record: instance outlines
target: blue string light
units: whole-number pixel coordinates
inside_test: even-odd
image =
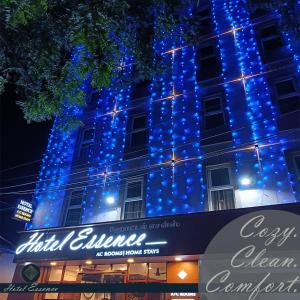
[[[265,71],[260,56],[253,27],[250,20],[249,14],[244,2],[240,0],[219,1],[212,0],[212,11],[220,49],[222,65],[222,77],[224,77],[227,105],[234,144],[237,147],[251,140],[258,141],[262,138],[269,137],[268,141],[264,143],[257,142],[258,147],[237,152],[235,156],[236,174],[238,179],[248,174],[253,180],[253,188],[273,191],[276,186],[276,196],[271,201],[281,200],[289,202],[292,198],[291,184],[283,152],[286,141],[277,137],[278,133],[276,118],[277,114],[272,102],[268,85],[264,75]],[[249,124],[249,129],[239,133],[236,129],[239,123],[245,120]],[[258,127],[258,121],[263,123]],[[245,188],[240,184],[239,189]],[[220,35],[223,31],[228,33]]]
[[[151,94],[146,105],[149,132],[148,159],[137,164],[149,167],[146,189],[146,217],[196,212],[205,210],[206,186],[204,182],[203,155],[201,147],[202,97],[196,75],[198,67],[195,62],[196,52],[195,47],[187,47],[181,35],[182,28],[178,26],[169,36],[163,31],[164,38],[154,41],[153,52],[162,56],[163,64],[169,68],[167,72],[154,78],[149,86]],[[238,148],[254,140],[253,145],[234,154],[236,178],[251,177],[251,188],[263,191],[274,191],[281,202],[291,202],[292,186],[296,184],[292,181],[285,162],[284,152],[287,146],[287,140],[278,137],[278,130],[276,122],[277,112],[273,104],[254,30],[244,0],[212,0],[212,15],[220,54],[226,99],[226,109],[228,113],[234,147]],[[108,214],[118,212],[120,201],[106,201],[106,199],[119,199],[121,172],[130,164],[123,161],[131,86],[127,85],[120,87],[114,78],[111,86],[101,91],[91,125],[95,132],[95,145],[89,151],[87,161],[88,188],[83,202],[82,223],[90,223],[119,218]],[[32,223],[27,226],[27,229],[59,226],[66,190],[64,186],[70,182],[70,174],[78,132],[66,133],[61,128],[62,120],[57,117],[52,128],[35,192],[34,199],[37,209]],[[290,33],[284,32],[287,49],[293,56],[298,75],[300,71],[299,55],[295,50]],[[82,119],[86,112],[77,107],[70,109],[66,99],[65,114],[66,118],[76,116]],[[125,55],[121,66],[127,79],[132,71],[133,57]],[[81,63],[82,47],[76,47],[72,57],[73,67]],[[81,88],[89,95],[91,91],[88,80],[84,80]],[[191,16],[193,12],[188,6],[182,13]],[[250,189],[237,182],[238,190]],[[78,77],[71,64],[70,75]],[[265,143],[259,142],[266,137],[270,138]],[[241,124],[245,125],[243,131],[239,130]]]
[[[60,219],[66,191],[64,185],[69,182],[69,178],[78,130],[69,131],[65,131],[62,127],[64,121],[58,116],[56,118],[50,134],[46,151],[43,159],[42,164],[33,198],[33,202],[36,208],[32,222],[27,225],[27,229],[55,227],[60,225]],[[78,64],[80,64],[83,52],[83,47],[79,46],[75,48],[71,58],[72,63],[70,69],[70,75],[77,77],[74,72],[74,68]],[[83,111],[78,107],[69,107],[67,98],[64,110],[64,118],[71,118],[75,116],[80,117]],[[84,81],[81,87],[82,91],[87,89],[87,81]]]
[[[151,96],[149,102],[149,158],[148,165],[162,164],[159,170],[150,171],[147,184],[146,207],[146,216],[154,216],[188,213],[204,210],[205,188],[203,182],[202,164],[198,159],[189,161],[188,158],[201,158],[200,141],[200,121],[201,123],[199,88],[196,78],[195,49],[191,47],[187,48],[182,37],[176,40],[175,35],[183,29],[179,28],[167,37],[163,32],[165,39],[154,42],[154,52],[163,56],[163,63],[170,68],[168,73],[153,80],[151,87]],[[195,112],[191,118],[189,115],[191,111]],[[199,142],[195,141],[195,137],[199,138]],[[188,146],[178,147],[183,144]],[[155,99],[162,99],[160,102]],[[192,13],[189,8],[188,13]]]
[[[90,182],[88,183],[94,188],[88,189],[86,199],[83,203],[82,224],[112,220],[120,218],[118,208],[119,204],[118,200],[111,203],[106,199],[119,199],[120,182],[119,177],[122,166],[123,155],[125,146],[126,127],[128,116],[128,108],[130,104],[130,98],[131,84],[120,88],[116,77],[109,88],[102,91],[98,99],[96,112],[93,124],[96,134],[96,138],[94,150],[91,157],[92,163],[88,173]],[[132,57],[125,56],[124,62],[120,60],[120,65],[125,64],[125,67],[121,66],[123,70],[123,76],[128,77],[132,70]],[[110,182],[113,176],[112,183]]]

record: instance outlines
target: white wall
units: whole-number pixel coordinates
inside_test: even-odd
[[[117,221],[120,220],[121,214],[121,208],[118,207],[95,215],[93,217],[89,218],[89,223],[107,222]]]
[[[276,191],[272,190],[248,189],[250,190],[236,190],[235,192],[236,204],[236,208],[241,208],[261,206],[275,205],[278,204],[291,203],[295,202],[295,198],[293,194],[291,193],[282,192],[280,193]]]

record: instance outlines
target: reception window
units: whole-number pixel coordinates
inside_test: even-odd
[[[71,281],[69,282],[77,281],[77,279],[79,271],[79,267],[77,266],[66,266],[65,269],[63,280],[68,282]]]
[[[151,281],[155,280],[156,281],[165,281],[167,278],[167,274],[166,263],[149,263],[149,280]]]
[[[219,210],[232,209],[235,207],[234,192],[231,175],[231,169],[229,165],[222,165],[220,166],[214,166],[208,167],[207,171],[208,179],[208,184],[209,190],[208,188],[209,198],[209,210]]]
[[[62,278],[63,270],[63,266],[56,266],[58,267],[53,267],[51,268],[49,277],[48,281],[51,282],[60,282]]]
[[[129,270],[128,277],[129,281],[144,281],[147,279],[148,269],[147,263],[134,263],[129,265]]]
[[[185,283],[198,283],[198,263],[194,261],[182,262],[168,262],[136,263],[92,265],[72,266],[68,265],[62,266],[54,266],[49,270],[48,283],[69,283],[73,282],[107,284],[120,284],[128,282],[138,282]],[[141,292],[134,293],[82,293],[81,295],[78,293],[69,294],[63,293],[47,293],[42,295],[41,299],[82,299],[89,295],[93,300],[102,299],[127,300],[131,299],[150,300],[169,300],[177,297],[175,295],[160,293],[154,293],[156,294]],[[197,299],[194,296],[187,299]]]

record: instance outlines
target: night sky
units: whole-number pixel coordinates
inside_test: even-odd
[[[1,95],[0,106],[0,142],[1,146],[0,173],[0,230],[0,235],[9,240],[15,244],[19,238],[15,231],[24,229],[24,223],[11,219],[14,211],[14,206],[19,196],[30,200],[33,194],[19,195],[14,194],[10,195],[3,195],[2,193],[7,192],[31,190],[35,187],[34,183],[18,187],[7,189],[2,189],[4,187],[32,182],[36,180],[40,166],[42,156],[46,148],[48,136],[51,128],[51,122],[35,123],[27,124],[26,120],[24,120],[22,112],[15,102],[18,98],[14,92],[13,87],[9,86],[4,94]],[[15,168],[14,167],[21,164],[27,164],[23,166]],[[29,164],[32,160],[37,162]],[[0,240],[0,245],[4,245],[2,241]],[[5,171],[9,168],[13,169]]]

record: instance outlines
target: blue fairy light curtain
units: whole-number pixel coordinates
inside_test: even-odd
[[[91,151],[89,158],[89,164],[90,166],[88,171],[89,181],[86,198],[83,204],[82,223],[88,223],[110,221],[120,219],[121,212],[119,203],[120,179],[120,174],[124,164],[122,163],[126,137],[126,127],[128,116],[128,110],[130,103],[130,97],[131,85],[120,86],[116,81],[118,79],[113,79],[111,86],[100,93],[93,125],[95,130],[95,146]],[[132,70],[133,61],[131,56],[126,56],[120,63],[120,68],[122,68],[123,76],[128,77]]]
[[[65,194],[68,187],[73,156],[75,149],[77,134],[77,130],[65,130],[63,127],[64,120],[57,116],[49,136],[47,148],[42,161],[41,168],[37,182],[33,199],[35,209],[33,221],[26,227],[28,229],[54,227],[60,225],[60,218],[64,202]],[[64,119],[73,118],[74,116],[80,118],[83,112],[79,107],[71,108],[68,105],[68,100],[67,98],[64,110]],[[74,53],[72,55],[72,64],[70,68],[70,76],[77,76],[73,69],[75,65],[81,63],[82,47],[79,46],[74,49]],[[86,90],[88,85],[86,81],[83,81],[81,88],[82,90]]]
[[[266,72],[260,56],[255,34],[245,2],[240,0],[228,0],[224,1],[212,0],[212,11],[222,62],[222,75],[226,92],[227,108],[230,118],[230,123],[235,147],[242,150],[235,152],[235,162],[237,179],[246,176],[252,178],[252,189],[258,189],[262,193],[256,195],[256,205],[293,201],[290,178],[285,161],[284,152],[286,140],[280,137],[276,122],[277,113],[271,98],[268,84],[266,78]],[[245,124],[247,128],[242,131],[236,130],[241,124]],[[238,185],[240,190],[244,188],[239,181]],[[243,193],[245,200],[250,194]]]
[[[171,35],[162,34],[166,38],[154,40],[154,52],[163,57],[163,63],[168,69],[166,73],[154,79],[151,85],[151,96],[149,100],[149,166],[151,166],[148,176],[146,202],[146,216],[158,216],[168,214],[178,214],[195,212],[204,210],[205,187],[203,183],[203,174],[201,158],[201,147],[200,140],[201,136],[200,127],[201,123],[199,89],[196,79],[195,51],[194,47],[188,47],[180,36],[181,28],[177,28]]]

